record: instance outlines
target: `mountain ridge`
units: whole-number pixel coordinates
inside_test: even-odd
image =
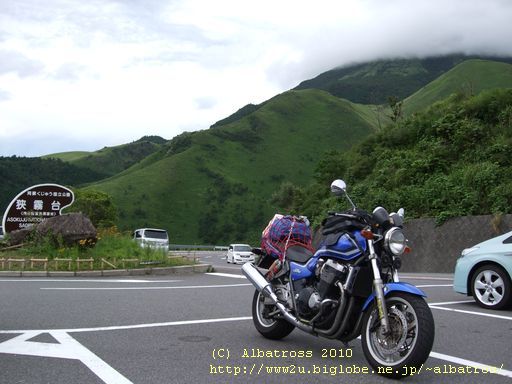
[[[472,59],[481,59],[512,64],[512,57],[504,57],[477,55],[452,54],[452,55],[411,59],[381,60],[339,67],[332,69],[313,78],[302,82],[293,89],[303,89],[312,88],[325,90],[336,96],[350,100],[356,103],[369,104],[387,104],[389,96],[395,96],[399,99],[405,99],[416,91],[464,61]]]
[[[272,196],[285,182],[301,185],[309,183],[324,152],[333,150],[346,151],[367,137],[379,131],[391,122],[389,106],[385,105],[360,104],[338,97],[323,89],[296,88],[275,96],[260,104],[242,108],[203,131],[185,132],[167,141],[141,140],[116,147],[139,148],[139,152],[128,162],[119,161],[118,168],[105,173],[100,180],[91,180],[86,188],[97,189],[110,194],[120,211],[120,228],[127,229],[144,226],[163,227],[169,230],[172,243],[227,243],[235,241],[256,242],[268,220],[278,208],[273,202]],[[485,61],[468,63],[458,69],[451,68],[428,84],[422,86],[402,101],[404,115],[425,109],[448,94],[460,92],[460,82],[457,78],[457,71],[483,79],[473,92],[500,84],[512,88],[512,76],[508,76],[508,64]],[[344,79],[363,79],[365,72],[368,83],[365,89],[371,89],[374,78],[387,66],[379,62],[346,74]],[[79,154],[69,161],[76,166],[87,157],[103,159],[108,154],[114,160],[114,149],[104,149],[88,155]],[[417,60],[412,60],[410,69],[404,67],[405,62],[389,64],[388,69],[404,68],[406,74],[422,72]],[[102,162],[98,161],[89,168],[102,167]],[[483,76],[487,71],[493,75]]]
[[[332,137],[337,132],[342,133],[344,140],[335,146],[345,148],[376,129],[357,111],[364,109],[319,90],[289,91],[271,99],[256,112],[233,123],[203,131],[187,134],[190,142],[183,151],[163,156],[157,161],[144,168],[132,167],[122,175],[90,186],[111,194],[120,208],[122,218],[134,227],[139,219],[140,225],[151,224],[147,219],[152,217],[165,224],[180,241],[188,242],[198,238],[205,242],[228,241],[230,231],[237,232],[240,237],[256,237],[267,218],[275,209],[269,202],[272,192],[285,180],[303,183],[312,175],[316,162],[316,155],[333,146]],[[140,206],[149,195],[145,192],[149,188],[159,192],[152,193],[161,197],[157,208],[144,211]],[[187,196],[190,202],[179,201],[181,196]],[[172,217],[165,217],[161,212],[172,212]],[[222,223],[218,228],[214,223]]]

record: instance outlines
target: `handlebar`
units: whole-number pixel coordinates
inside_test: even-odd
[[[334,216],[345,217],[351,219],[357,219],[358,217],[358,216],[350,214],[345,213],[341,213],[332,211],[329,211],[328,214],[330,216]]]

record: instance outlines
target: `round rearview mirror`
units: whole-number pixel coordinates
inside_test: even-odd
[[[331,191],[334,195],[339,196],[341,196],[345,194],[346,190],[346,184],[343,180],[340,179],[334,180],[331,185]]]

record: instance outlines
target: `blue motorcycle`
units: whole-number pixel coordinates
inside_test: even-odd
[[[425,293],[413,285],[399,281],[398,271],[401,266],[401,256],[410,251],[403,230],[403,209],[391,214],[381,207],[376,208],[371,214],[357,208],[346,192],[346,183],[340,179],[331,184],[331,191],[337,196],[345,196],[352,206],[352,210],[342,213],[331,212],[322,227],[323,240],[315,252],[299,242],[289,242],[293,229],[293,221],[285,247],[280,248],[281,254],[262,249],[257,266],[247,263],[242,268],[243,273],[256,288],[252,304],[252,314],[255,327],[265,337],[271,339],[282,339],[296,328],[316,336],[339,340],[346,343],[361,336],[364,354],[375,373],[394,378],[400,378],[417,372],[428,357],[433,345],[435,330],[433,316],[425,300]],[[297,223],[304,225],[303,219],[298,218]]]

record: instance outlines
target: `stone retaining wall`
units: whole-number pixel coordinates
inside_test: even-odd
[[[404,227],[412,252],[402,257],[403,265],[401,272],[420,272],[453,273],[456,261],[462,250],[483,241],[512,230],[512,215],[495,216],[491,215],[484,216],[469,216],[450,219],[440,226],[435,226],[435,219],[418,219],[408,221]]]

